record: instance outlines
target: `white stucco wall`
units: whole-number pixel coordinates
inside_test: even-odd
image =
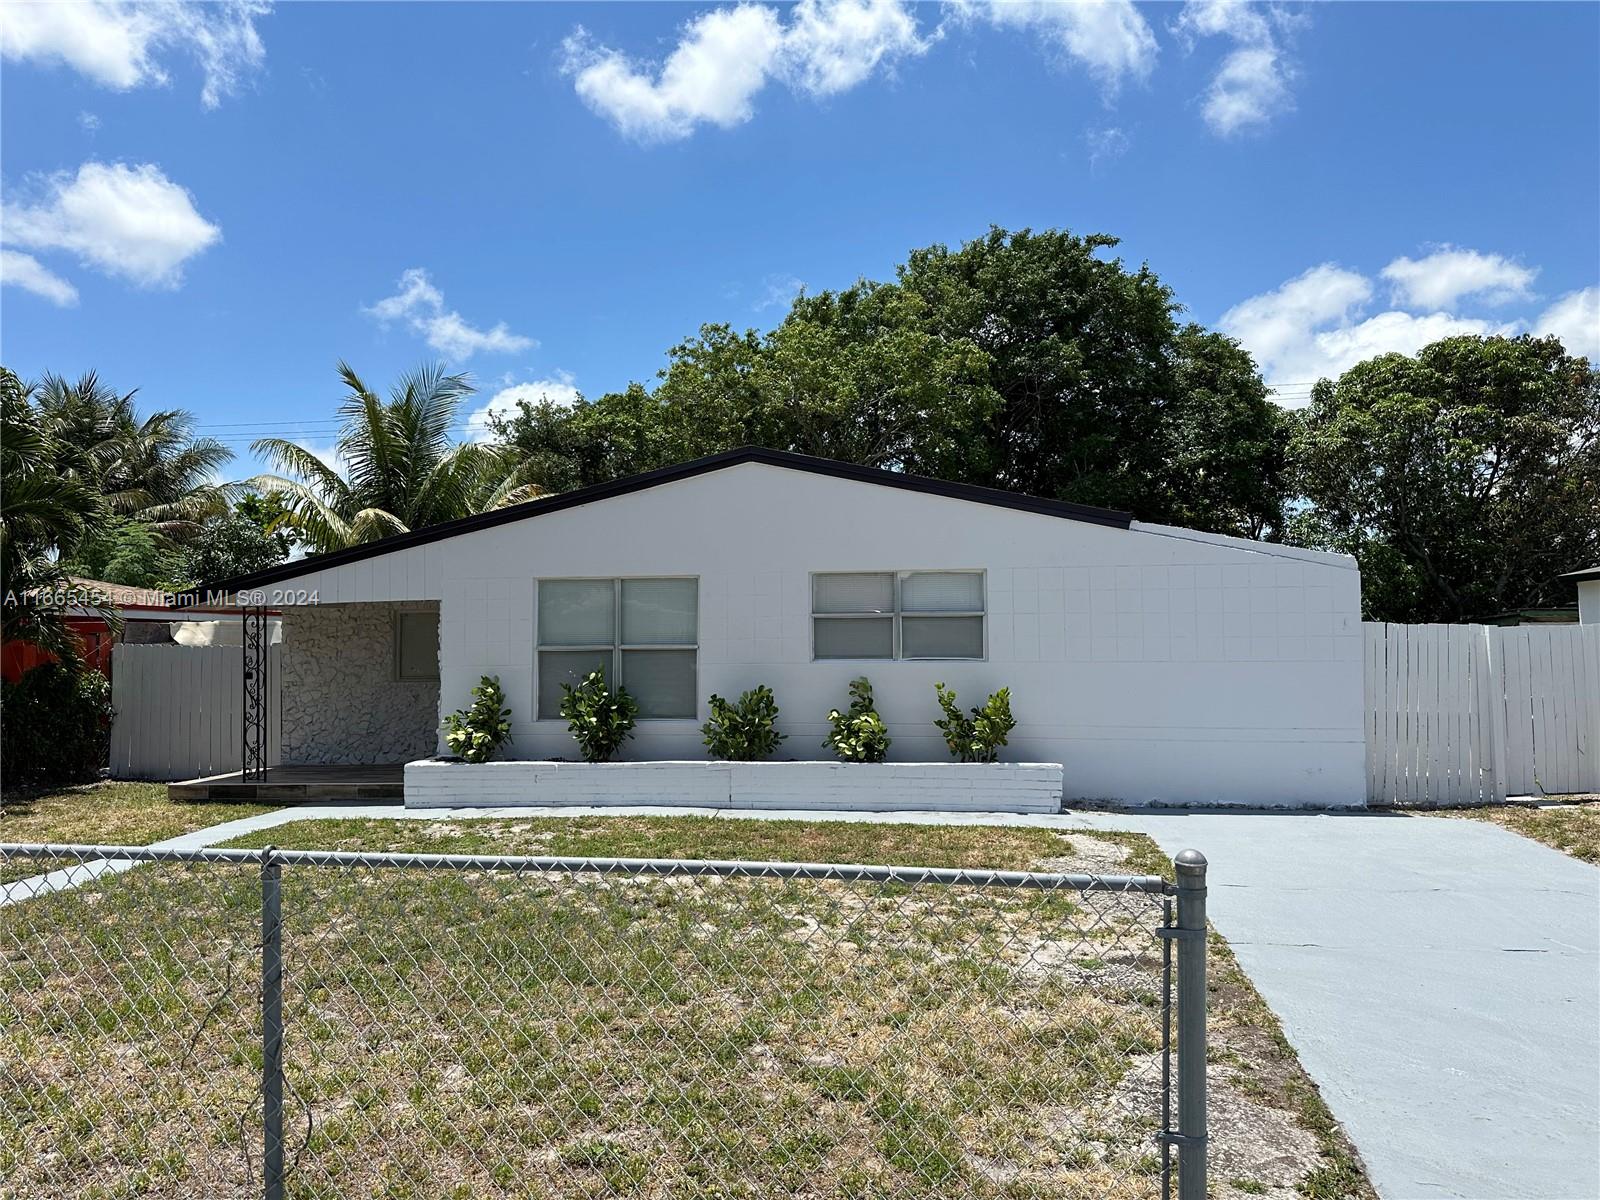
[[[400,763],[435,752],[440,692],[439,682],[399,682],[394,675],[394,614],[399,608],[436,607],[422,604],[375,603],[289,607],[284,609],[282,665],[282,764],[351,764]]]
[[[944,680],[968,706],[999,686],[1010,686],[1019,723],[1004,758],[1065,764],[1065,797],[1129,802],[1360,805],[1365,795],[1359,578],[1352,559],[1144,525],[1124,530],[758,464],[744,465],[307,575],[280,586],[315,589],[322,603],[371,599],[435,599],[440,602],[443,711],[464,707],[480,674],[498,674],[514,714],[513,757],[577,756],[562,721],[535,721],[534,584],[539,577],[693,575],[699,578],[699,716],[694,720],[641,722],[624,758],[703,758],[699,727],[710,692],[730,696],[761,682],[775,688],[786,756],[822,759],[827,709],[845,703],[850,678],[870,676],[899,761],[942,760],[933,683]],[[810,572],[963,568],[986,570],[988,658],[980,662],[810,661]]]
[[[1580,581],[1577,585],[1577,589],[1580,624],[1600,624],[1600,579]]]

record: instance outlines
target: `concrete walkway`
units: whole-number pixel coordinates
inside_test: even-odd
[[[159,843],[161,847],[198,848],[295,821],[354,817],[422,820],[690,814],[730,820],[782,819],[1132,830],[1149,834],[1168,854],[1199,847],[1211,862],[1209,915],[1284,1026],[1304,1065],[1360,1151],[1384,1200],[1596,1200],[1600,1195],[1600,871],[1489,823],[1426,817],[1249,813],[1069,813],[1059,815],[771,812],[657,808],[405,809],[395,804],[304,805],[233,821]],[[131,863],[110,863],[96,871],[128,869]]]

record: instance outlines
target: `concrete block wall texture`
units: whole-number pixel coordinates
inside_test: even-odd
[[[1358,572],[1349,558],[1151,525],[1121,529],[761,464],[749,463],[322,571],[291,583],[320,589],[322,599],[437,599],[441,613],[441,707],[446,712],[465,706],[481,674],[498,675],[513,713],[513,758],[577,757],[564,722],[536,719],[536,589],[538,578],[692,576],[699,580],[698,712],[692,720],[641,721],[621,757],[631,760],[701,759],[705,698],[767,684],[776,692],[784,757],[826,759],[827,710],[846,703],[849,680],[867,674],[892,737],[891,761],[944,760],[933,683],[954,686],[965,708],[1008,686],[1018,723],[1003,758],[1064,764],[1064,798],[1129,803],[1345,806],[1364,802],[1363,665]],[[812,661],[810,582],[812,572],[975,569],[985,572],[987,653],[982,661]]]
[[[354,764],[403,762],[434,751],[438,738],[440,683],[400,681],[394,677],[394,616],[400,609],[438,606],[413,603],[382,603],[294,606],[285,609],[281,664],[283,706],[281,752],[282,764]]]
[[[812,809],[866,811],[1056,812],[1061,804],[1062,774],[1061,764],[893,764],[847,764],[836,762],[722,762],[666,761],[597,764],[508,761],[472,764],[426,760],[406,764],[405,805],[414,808],[473,806],[659,805],[719,808]]]

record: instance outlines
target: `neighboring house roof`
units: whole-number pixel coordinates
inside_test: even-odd
[[[73,596],[125,611],[171,613],[174,609],[171,592],[164,592],[153,587],[131,587],[126,584],[111,584],[103,579],[86,579],[76,574],[69,574],[66,584]],[[238,617],[238,609],[227,606],[215,606],[208,608],[186,605],[183,610],[187,613],[224,613]]]
[[[1600,565],[1563,574],[1561,578],[1571,579],[1577,582],[1600,579]]]
[[[1527,624],[1570,624],[1579,622],[1579,610],[1575,607],[1519,609],[1496,613],[1484,619],[1482,623],[1505,626],[1513,626]]]
[[[1133,522],[1129,513],[967,484],[957,483],[758,447],[744,447],[684,463],[391,536],[351,548],[297,560],[253,574],[202,584],[195,592],[229,592],[253,588],[471,532],[536,517],[745,464],[754,463],[1127,530]]]

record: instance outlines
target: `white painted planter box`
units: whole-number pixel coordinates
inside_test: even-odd
[[[1058,812],[1062,801],[1063,765],[1050,763],[897,763],[665,761],[603,763],[531,761],[500,761],[478,764],[427,759],[407,763],[404,776],[405,805],[410,808],[460,807],[661,805],[718,808],[889,811],[918,810],[978,812]]]

